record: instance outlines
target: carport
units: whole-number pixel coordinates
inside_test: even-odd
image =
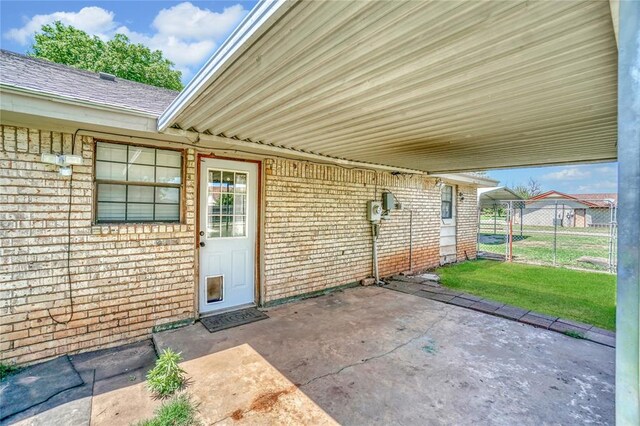
[[[206,145],[232,145],[236,149],[357,165],[373,165],[403,172],[436,174],[498,168],[619,160],[619,238],[617,322],[616,417],[619,424],[639,424],[639,254],[638,213],[640,205],[640,2],[633,1],[503,2],[298,2],[279,0],[260,3],[159,119],[159,131]]]

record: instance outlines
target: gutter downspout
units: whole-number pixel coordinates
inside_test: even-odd
[[[371,222],[372,232],[372,238],[373,248],[372,252],[373,260],[372,258],[373,264],[374,276],[376,284],[380,284],[378,264],[377,239],[378,240],[379,229],[380,223]]]

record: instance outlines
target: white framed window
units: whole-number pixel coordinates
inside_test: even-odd
[[[104,142],[96,142],[95,179],[95,220],[97,224],[112,223],[181,222],[181,198],[183,187],[183,159],[181,151]]]
[[[444,185],[441,191],[441,219],[451,219],[453,216],[453,187],[450,185]]]

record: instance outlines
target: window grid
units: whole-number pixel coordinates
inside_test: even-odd
[[[223,238],[246,237],[247,233],[247,194],[248,176],[246,172],[220,169],[208,169],[207,218],[207,238]],[[225,183],[225,174],[227,177],[231,173],[231,183],[227,183],[227,190],[223,190]],[[234,186],[230,191],[229,187],[231,184]],[[214,211],[217,205],[218,211]]]
[[[154,159],[152,165],[144,163],[133,163],[130,159],[130,145],[97,142],[96,147],[96,162],[106,163],[121,164],[125,164],[125,180],[101,179],[96,178],[96,223],[180,223],[182,187],[182,155],[180,152],[180,166],[164,165],[158,165],[158,151],[179,152],[171,150],[162,150],[155,148],[148,148],[154,150]],[[102,160],[98,158],[98,144],[111,145],[117,145],[125,148],[125,157],[126,161],[108,160]],[[140,165],[153,167],[153,182],[141,181],[129,181],[129,167],[133,165]],[[101,185],[119,185],[124,186],[124,201],[100,200],[100,189]],[[102,219],[100,212],[100,204],[124,204],[124,219],[118,219],[110,218]],[[130,187],[151,187],[153,193],[151,202],[129,201]],[[180,184],[171,183],[157,182],[158,175],[157,174],[158,167],[170,169],[179,170],[179,176]],[[129,218],[129,205],[151,205],[151,218],[133,219]],[[163,188],[175,188],[177,191],[177,202],[158,202],[156,194],[157,190]],[[157,219],[157,205],[177,206],[177,214],[175,219]]]
[[[453,187],[449,185],[444,185],[441,195],[441,219],[452,219],[453,195]]]

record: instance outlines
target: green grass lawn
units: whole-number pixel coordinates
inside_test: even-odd
[[[558,268],[482,260],[477,260],[439,268],[436,272],[440,275],[442,284],[447,287],[498,301],[522,308],[587,323],[610,330],[615,330],[615,310],[616,276],[608,274],[587,272]]]

